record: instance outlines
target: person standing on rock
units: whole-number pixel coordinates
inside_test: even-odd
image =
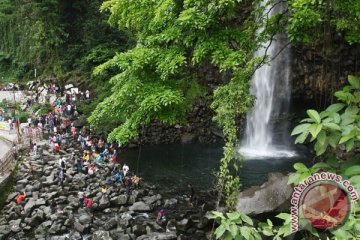
[[[59,165],[62,170],[62,172],[63,170],[65,174],[66,172],[66,160],[64,157],[59,160]]]
[[[101,188],[102,198],[104,198],[107,194],[107,190],[106,186],[103,185]]]
[[[166,218],[164,209],[160,209],[158,213],[156,221],[160,226],[164,226],[166,223]]]
[[[129,171],[129,166],[125,164],[124,164],[122,169],[123,171],[124,177],[126,177]]]
[[[60,147],[58,143],[55,143],[54,151],[57,153],[61,152],[60,151]]]
[[[37,153],[37,145],[38,144],[34,143],[33,148],[33,153],[36,157]]]

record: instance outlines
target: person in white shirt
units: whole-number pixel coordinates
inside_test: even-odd
[[[125,164],[124,164],[122,169],[124,174],[124,178],[126,176],[129,170],[129,166]]]

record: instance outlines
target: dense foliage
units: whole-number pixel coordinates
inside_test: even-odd
[[[229,75],[228,80],[214,91],[212,107],[216,112],[215,120],[223,129],[226,140],[225,152],[221,169],[219,173],[219,189],[225,190],[229,206],[234,206],[236,197],[236,191],[239,187],[239,179],[230,175],[229,167],[233,159],[234,147],[237,140],[237,128],[235,124],[235,117],[246,112],[253,102],[249,92],[249,82],[254,71],[260,64],[265,62],[266,58],[252,59],[253,52],[262,44],[272,37],[276,30],[275,26],[283,25],[282,16],[276,15],[270,19],[266,18],[268,12],[263,10],[266,6],[259,6],[260,1],[247,2],[232,0],[212,1],[208,0],[194,1],[176,1],[170,0],[154,1],[150,0],[138,1],[105,1],[101,9],[111,12],[109,23],[123,30],[129,30],[135,34],[137,41],[136,47],[124,53],[117,54],[113,59],[95,69],[95,75],[100,75],[110,70],[120,72],[110,80],[113,85],[112,95],[99,105],[89,120],[92,125],[97,126],[120,120],[120,124],[110,133],[109,140],[125,143],[138,137],[139,128],[153,120],[158,120],[166,124],[183,123],[187,112],[194,99],[202,94],[202,89],[207,88],[206,79],[199,79],[199,71],[205,66],[210,65],[219,72]],[[262,32],[256,34],[259,28],[263,28]]]
[[[289,9],[292,13],[289,20],[289,36],[291,41],[296,41],[314,44],[326,41],[328,41],[334,31],[345,36],[346,41],[351,44],[360,44],[360,2],[355,0],[289,0]]]
[[[337,153],[339,149],[343,144],[347,152],[351,151],[356,143],[360,141],[360,119],[359,115],[360,93],[360,78],[350,75],[348,78],[350,85],[345,87],[342,91],[338,91],[334,94],[340,102],[331,105],[325,110],[319,113],[315,110],[311,109],[307,111],[309,118],[302,120],[303,124],[298,125],[292,132],[292,135],[299,135],[294,143],[303,143],[310,137],[311,137],[310,141],[315,143],[314,147],[317,155],[323,154],[330,145]]]
[[[2,81],[17,81],[23,79],[34,80],[35,74],[42,79],[51,79],[66,80],[79,74],[82,79],[88,78],[93,67],[109,59],[118,51],[122,51],[128,47],[128,36],[115,29],[111,29],[106,21],[107,16],[100,13],[99,7],[102,1],[98,0],[94,1],[86,0],[73,1],[41,0],[28,1],[22,0],[11,1],[7,0],[0,0],[0,69]]]

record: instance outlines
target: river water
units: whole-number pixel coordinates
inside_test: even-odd
[[[129,149],[121,152],[121,161],[126,163],[130,166],[130,170],[144,178],[148,182],[158,185],[161,191],[169,194],[180,193],[186,190],[187,183],[191,183],[196,190],[207,190],[212,189],[215,179],[214,173],[218,170],[219,163],[223,153],[222,144],[169,144],[171,145],[144,146],[139,149]],[[242,188],[244,189],[256,185],[260,185],[266,181],[268,173],[273,172],[278,172],[287,173],[293,171],[293,164],[300,161],[310,166],[310,157],[306,149],[297,149],[297,156],[290,158],[283,158],[279,157],[271,158],[254,158],[250,160],[244,160],[241,174]]]

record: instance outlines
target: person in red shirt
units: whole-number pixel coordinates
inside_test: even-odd
[[[17,205],[21,205],[24,206],[26,203],[25,199],[26,197],[26,193],[24,192],[18,196],[17,201]]]

